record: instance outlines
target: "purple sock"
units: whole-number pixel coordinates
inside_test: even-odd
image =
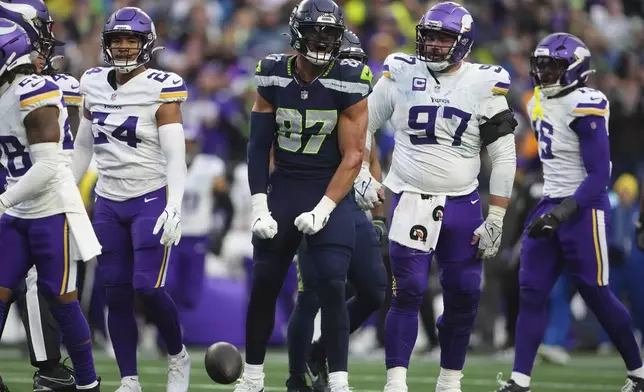
[[[443,291],[444,312],[438,319],[437,324],[439,341],[441,349],[441,357],[440,364],[443,369],[456,370],[462,370],[463,368],[471,334],[473,328],[477,313],[480,296],[480,291],[457,291],[453,288],[450,290],[444,286]]]
[[[54,317],[58,323],[63,336],[63,340],[74,367],[77,385],[82,386],[90,385],[97,380],[91,348],[92,348],[89,326],[83,315],[78,301],[74,301],[69,303],[52,305],[51,309]]]
[[[183,349],[181,326],[179,322],[176,306],[164,288],[156,288],[137,289],[137,294],[148,308],[150,315],[166,345],[168,354],[173,355],[179,354]]]
[[[520,290],[520,298],[519,313],[516,325],[515,352],[515,357],[513,371],[529,376],[531,375],[538,348],[542,341],[544,335],[547,322],[547,302],[549,293],[526,289]]]
[[[137,375],[137,365],[138,329],[134,312],[134,292],[132,286],[126,285],[120,286],[110,286],[106,288],[106,300],[108,307],[108,328],[112,342],[120,372],[121,378]]]
[[[593,312],[609,337],[624,360],[627,370],[632,371],[642,367],[642,361],[639,347],[635,339],[632,328],[632,320],[627,310],[607,286],[599,287],[596,286],[592,287],[587,286],[578,288],[585,302]]]
[[[385,356],[386,368],[403,367],[408,368],[410,357],[418,335],[418,309],[411,308],[400,303],[399,297],[392,297],[392,305],[386,316],[385,325]]]

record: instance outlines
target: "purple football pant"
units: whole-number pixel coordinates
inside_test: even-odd
[[[408,367],[412,350],[415,344],[418,332],[418,315],[423,296],[427,288],[432,257],[436,254],[444,300],[444,312],[439,318],[437,324],[441,349],[441,368],[460,371],[463,367],[470,336],[478,308],[482,270],[482,261],[476,257],[478,245],[471,245],[473,233],[483,222],[478,190],[466,196],[447,198],[440,234],[435,252],[426,253],[390,241],[390,259],[393,278],[393,290],[392,303],[386,318],[385,329],[385,348],[387,369],[395,367]],[[401,194],[394,194],[392,205],[392,217],[400,198]]]
[[[547,306],[549,295],[560,274],[564,263],[570,277],[586,303],[593,312],[623,358],[629,371],[642,366],[639,350],[632,331],[630,315],[609,289],[607,233],[608,215],[608,201],[607,196],[601,208],[585,208],[560,225],[552,236],[544,238],[529,238],[525,231],[522,239],[520,277],[520,309],[516,329],[516,341],[514,371],[530,376],[538,348],[543,338],[547,321]],[[546,199],[541,201],[532,212],[526,221],[526,226],[539,216],[548,212],[562,200]]]
[[[169,271],[167,275],[167,290],[177,306],[181,310],[193,310],[197,305],[203,289],[205,270],[205,261],[208,248],[208,238],[204,236],[189,236],[187,237],[182,237],[179,244],[172,249],[169,264]]]

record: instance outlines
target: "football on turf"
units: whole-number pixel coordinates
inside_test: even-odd
[[[209,347],[205,355],[205,366],[207,373],[212,380],[219,384],[230,384],[235,382],[241,375],[243,367],[241,354],[236,347],[229,343],[225,342],[218,342]]]

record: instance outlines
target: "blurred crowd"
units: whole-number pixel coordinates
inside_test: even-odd
[[[476,40],[468,61],[502,65],[511,74],[512,84],[508,98],[520,124],[516,133],[519,164],[513,205],[506,218],[503,249],[497,259],[486,263],[485,287],[474,345],[481,347],[512,347],[514,314],[518,303],[518,243],[525,215],[541,194],[541,181],[537,159],[538,145],[534,137],[524,108],[532,93],[529,71],[529,56],[539,39],[552,31],[568,31],[580,37],[590,48],[596,73],[591,79],[591,86],[601,89],[611,100],[610,138],[613,167],[611,184],[625,173],[613,199],[622,226],[611,234],[614,238],[611,259],[620,260],[615,269],[627,264],[635,250],[631,241],[639,183],[644,175],[644,2],[639,0],[460,0],[474,16]],[[290,53],[288,17],[296,1],[284,0],[46,0],[55,22],[54,29],[57,38],[65,42],[60,68],[78,77],[88,68],[103,64],[100,33],[106,16],[121,6],[140,6],[155,20],[158,37],[156,45],[166,48],[156,52],[151,66],[176,72],[187,81],[190,99],[183,105],[185,129],[198,134],[202,152],[217,155],[226,162],[230,179],[237,177],[234,169],[244,162],[250,109],[255,96],[253,73],[258,60],[268,53]],[[345,9],[346,25],[360,37],[376,82],[387,54],[399,51],[415,53],[415,26],[420,17],[436,1],[406,0],[336,0]],[[424,317],[429,349],[436,341],[432,321],[440,311],[440,303],[434,296],[440,289],[436,280],[427,296]],[[379,157],[386,173],[393,145],[392,132],[385,127],[377,136]],[[570,305],[574,292],[572,287],[556,298],[564,300],[568,315],[552,317],[570,317]],[[558,326],[554,329],[565,336],[554,344],[570,348],[567,332]],[[489,163],[481,175],[482,194],[488,187]],[[601,342],[599,328],[595,327],[595,345]],[[497,327],[504,316],[507,321],[505,329]]]

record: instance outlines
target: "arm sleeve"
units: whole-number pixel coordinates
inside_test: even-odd
[[[266,193],[268,185],[270,157],[270,151],[274,141],[276,124],[275,121],[275,113],[252,112],[251,117],[250,132],[247,147],[248,179],[251,195]]]
[[[185,138],[182,124],[177,123],[163,125],[158,128],[159,132],[159,136],[160,146],[166,158],[167,164],[168,199],[167,204],[171,204],[180,209],[184,192],[187,170],[185,152]]]
[[[392,90],[394,87],[394,82],[390,79],[383,76],[379,80],[374,87],[373,92],[368,99],[368,105],[369,117],[366,140],[366,148],[370,151],[373,136],[391,117],[393,115],[394,107],[392,99]]]
[[[34,162],[33,166],[19,180],[4,193],[0,197],[0,202],[7,208],[17,205],[22,202],[33,198],[40,194],[47,184],[54,176],[58,172],[61,148],[58,143],[47,142],[31,145],[29,149],[31,157]]]
[[[91,128],[92,124],[92,121],[88,119],[83,115],[81,113],[81,119],[75,142],[72,163],[72,170],[76,183],[80,183],[90,164],[93,153],[93,146],[94,142]]]
[[[588,115],[590,116],[579,117],[572,121],[570,127],[578,134],[582,160],[587,173],[586,177],[582,182],[572,197],[577,203],[582,208],[586,207],[603,194],[609,184],[610,178],[610,159],[608,133],[607,129],[606,118],[598,115]]]
[[[490,194],[507,198],[511,198],[516,168],[516,154],[515,139],[513,134],[509,134],[501,137],[486,147],[492,163],[492,167],[490,179]]]

